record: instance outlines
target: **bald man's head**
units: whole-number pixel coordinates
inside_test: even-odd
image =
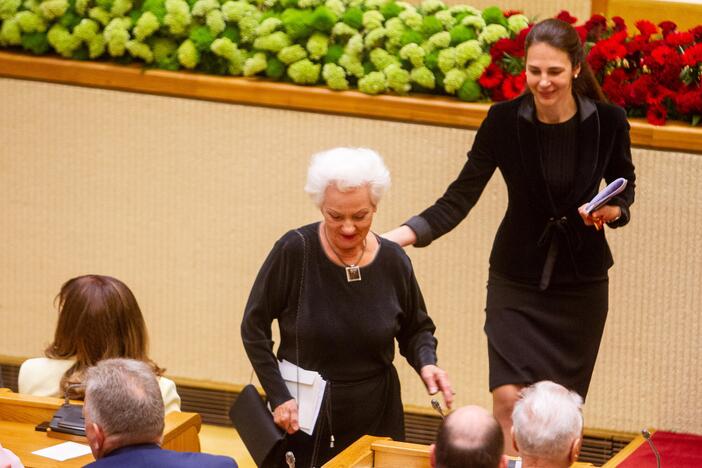
[[[434,452],[435,467],[440,468],[496,468],[501,465],[504,446],[504,438],[500,426],[494,417],[483,408],[476,406],[465,406],[454,411],[445,419],[440,428]]]

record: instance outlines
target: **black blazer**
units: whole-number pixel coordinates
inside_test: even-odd
[[[577,210],[597,193],[603,178],[609,183],[619,177],[628,179],[627,188],[609,203],[621,206],[622,216],[608,226],[615,228],[625,225],[630,219],[629,207],[634,201],[635,174],[630,151],[629,125],[624,110],[615,106],[577,96],[579,118],[577,146],[579,150],[575,183],[564,203],[555,204],[545,179],[540,155],[533,96],[527,93],[513,100],[493,105],[478,131],[467,161],[458,177],[436,203],[406,223],[417,235],[415,246],[422,247],[451,230],[465,217],[475,204],[496,168],[502,172],[508,191],[508,207],[495,238],[490,259],[491,270],[518,281],[541,284],[542,290],[548,286],[552,269],[554,275],[564,273],[579,280],[605,279],[613,261],[604,233],[584,224]],[[557,210],[557,204],[565,208]]]

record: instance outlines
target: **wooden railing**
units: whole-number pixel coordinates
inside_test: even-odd
[[[307,87],[252,78],[224,77],[184,72],[175,72],[131,66],[125,66],[104,62],[84,62],[45,56],[38,57],[4,51],[0,51],[0,76],[6,77],[102,88],[279,108],[435,125],[475,129],[480,125],[489,107],[489,103],[467,103],[446,97],[430,96],[397,96],[391,95],[371,96],[355,91],[336,92],[322,87]],[[639,147],[702,153],[702,129],[682,123],[670,123],[664,126],[654,126],[641,119],[630,119],[632,145]]]

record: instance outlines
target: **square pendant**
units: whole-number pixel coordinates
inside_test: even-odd
[[[361,274],[360,267],[356,266],[347,266],[345,269],[346,272],[347,282],[350,282],[361,281]]]

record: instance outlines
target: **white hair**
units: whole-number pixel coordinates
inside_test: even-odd
[[[541,381],[521,391],[521,397],[515,404],[512,416],[514,435],[520,451],[525,455],[550,459],[558,459],[568,455],[574,440],[582,435],[583,419],[581,408],[583,400],[577,393],[568,390],[564,387],[551,381]]]
[[[339,147],[324,151],[313,155],[308,170],[305,190],[310,196],[318,207],[322,205],[327,187],[332,184],[341,192],[364,186],[369,186],[371,201],[376,206],[390,185],[390,174],[380,155],[372,149]]]

